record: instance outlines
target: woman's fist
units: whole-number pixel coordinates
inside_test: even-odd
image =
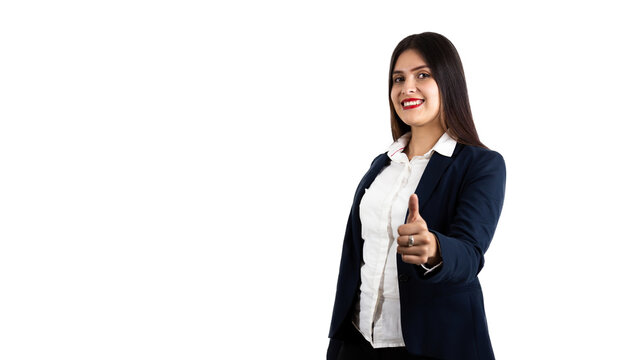
[[[418,265],[427,264],[433,266],[441,261],[437,240],[434,234],[429,231],[426,223],[419,213],[419,204],[417,194],[412,194],[409,199],[409,213],[406,224],[399,226],[398,229],[399,236],[397,240],[397,252],[402,255],[402,260],[407,263]]]

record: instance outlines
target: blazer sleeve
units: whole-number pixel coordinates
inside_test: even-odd
[[[453,218],[446,233],[429,229],[438,239],[443,264],[438,271],[424,275],[427,280],[434,283],[467,283],[474,280],[484,265],[484,255],[488,248],[494,234],[502,209],[505,193],[506,172],[504,159],[500,154],[494,151],[487,151],[472,162],[460,189]]]

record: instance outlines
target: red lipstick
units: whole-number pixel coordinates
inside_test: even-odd
[[[405,110],[407,110],[419,107],[420,106],[424,103],[424,99],[414,98],[408,98],[401,101],[402,107]],[[407,103],[412,103],[410,102],[417,102],[419,103],[408,105],[403,105]]]

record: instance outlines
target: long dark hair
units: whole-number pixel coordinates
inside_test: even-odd
[[[487,148],[479,139],[474,123],[469,102],[467,88],[462,62],[454,45],[445,37],[439,34],[431,32],[411,35],[399,42],[392,54],[389,73],[389,101],[391,116],[391,127],[394,141],[410,130],[410,126],[403,122],[396,113],[390,95],[393,85],[393,71],[398,58],[405,50],[414,49],[419,53],[432,71],[432,75],[439,88],[441,105],[440,112],[443,116],[444,124],[451,136],[459,143]]]

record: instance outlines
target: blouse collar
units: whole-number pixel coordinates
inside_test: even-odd
[[[424,154],[419,156],[415,156],[414,158],[421,158],[430,159],[434,151],[435,151],[444,156],[451,157],[453,153],[457,143],[449,134],[447,130],[438,140],[433,147],[433,148]],[[391,160],[401,162],[408,161],[407,155],[403,152],[411,137],[411,132],[409,131],[396,140],[389,148],[387,154]]]

